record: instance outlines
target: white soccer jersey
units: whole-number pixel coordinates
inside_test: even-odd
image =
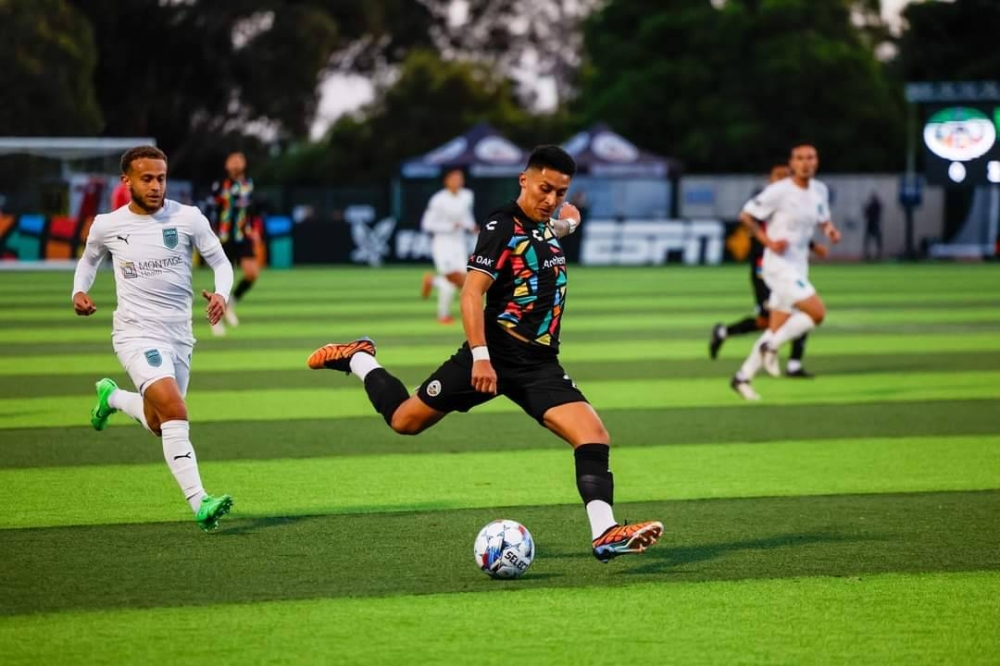
[[[196,248],[215,273],[215,291],[228,301],[233,282],[233,270],[207,220],[197,208],[166,199],[163,208],[151,215],[137,215],[126,206],[107,214],[96,216],[88,237],[85,251],[78,264],[74,278],[73,293],[89,291],[105,253],[111,254],[116,283],[117,307],[115,314],[115,331],[125,328],[175,336],[184,333],[190,338],[193,293],[192,284],[192,250]]]
[[[464,244],[467,233],[472,231],[476,225],[473,213],[474,197],[471,190],[463,188],[454,194],[446,189],[442,189],[431,197],[421,222],[421,228],[435,237],[447,237]]]
[[[817,226],[831,219],[827,186],[820,181],[811,179],[808,188],[801,188],[789,177],[771,184],[744,206],[743,211],[755,218],[767,222],[767,234],[771,239],[788,241],[788,246],[785,252],[779,255],[769,249],[765,250],[763,268],[777,269],[783,264],[791,267],[805,275],[808,269],[809,245]]]

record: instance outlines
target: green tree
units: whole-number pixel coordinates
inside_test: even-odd
[[[511,82],[495,76],[482,64],[441,60],[434,52],[417,50],[411,52],[400,68],[398,78],[393,84],[379,91],[375,102],[357,114],[345,116],[333,125],[323,140],[314,144],[299,144],[272,165],[267,176],[278,180],[323,181],[345,182],[391,176],[402,160],[425,152],[447,141],[479,121],[486,120],[501,128],[530,125],[529,116],[518,106]]]
[[[871,170],[897,167],[902,159],[902,101],[899,89],[888,79],[861,32],[852,24],[850,0],[731,0],[719,9],[707,0],[613,0],[585,23],[586,62],[583,89],[577,108],[587,120],[604,120],[646,148],[682,159],[692,171],[759,171],[786,156],[790,142],[808,140],[817,144],[825,170]]]
[[[898,41],[899,50],[895,65],[902,78],[907,81],[939,81],[1000,80],[1000,50],[996,46],[997,37],[1000,33],[1000,4],[994,0],[957,0],[950,3],[936,2],[917,3],[907,6],[903,13],[906,28]]]
[[[25,136],[91,135],[101,129],[102,117],[91,81],[97,60],[93,34],[86,17],[64,0],[36,0],[29,2],[14,0],[0,0],[0,78],[0,90],[4,91],[4,101],[0,106],[0,130],[3,134]]]

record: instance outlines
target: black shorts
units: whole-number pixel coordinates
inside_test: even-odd
[[[585,397],[561,366],[555,354],[534,351],[527,344],[498,329],[498,333],[487,335],[492,364],[498,379],[498,395],[504,395],[543,425],[544,414],[551,408],[574,402],[587,402]],[[469,346],[466,342],[455,354],[428,377],[419,388],[417,394],[422,401],[433,409],[447,413],[455,411],[465,412],[496,397],[476,390],[470,383],[473,360]]]
[[[769,316],[769,312],[768,303],[770,295],[770,289],[760,275],[757,268],[753,267],[751,277],[756,305],[756,312],[758,316]]]
[[[236,264],[242,260],[248,258],[252,259],[256,257],[255,247],[253,241],[247,238],[237,241],[231,238],[223,244],[223,249],[227,257],[231,263]]]

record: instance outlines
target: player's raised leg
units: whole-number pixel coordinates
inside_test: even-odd
[[[772,314],[771,331],[771,336],[762,349],[762,356],[770,374],[780,376],[780,368],[778,367],[777,352],[783,344],[803,336],[821,323],[825,317],[825,305],[814,289],[809,296],[795,302],[795,311],[783,319],[775,319]]]
[[[577,488],[586,509],[591,528],[593,553],[598,560],[606,562],[620,555],[640,553],[657,542],[662,534],[663,526],[659,520],[620,525],[615,518],[613,509],[614,481],[609,465],[610,449],[610,437],[599,416],[589,403],[582,401],[563,404],[547,410],[543,417],[544,425],[574,447]]]
[[[417,396],[411,396],[403,383],[383,367],[376,359],[376,345],[371,339],[364,337],[349,343],[330,343],[314,351],[306,362],[311,369],[331,369],[355,375],[361,380],[371,403],[375,409],[395,432],[406,435],[416,435],[440,421],[447,413],[433,409]]]

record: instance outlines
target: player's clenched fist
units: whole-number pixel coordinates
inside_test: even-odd
[[[226,301],[220,294],[207,292],[207,290],[203,290],[202,295],[208,302],[206,309],[206,314],[209,322],[213,325],[217,324],[225,314],[226,308]]]
[[[97,309],[91,298],[85,292],[76,292],[73,297],[73,303],[76,314],[80,316],[88,316],[93,314]]]
[[[489,360],[480,360],[473,363],[471,383],[473,387],[477,391],[494,395],[497,393],[497,375]]]

